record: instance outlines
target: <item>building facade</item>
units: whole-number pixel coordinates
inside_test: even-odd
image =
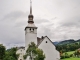
[[[28,17],[28,24],[25,28],[25,47],[22,47],[18,48],[17,52],[15,53],[19,54],[19,56],[18,60],[24,60],[23,57],[24,54],[25,56],[25,53],[28,47],[28,43],[29,45],[32,41],[33,42],[38,46],[38,48],[42,49],[46,57],[45,60],[59,60],[60,59],[60,55],[58,51],[56,50],[55,46],[50,39],[46,36],[43,37],[43,35],[41,38],[37,37],[37,28],[34,23],[34,19],[33,21],[34,16],[32,14],[32,2],[30,2],[30,13]],[[28,58],[25,60],[29,60],[29,56]]]

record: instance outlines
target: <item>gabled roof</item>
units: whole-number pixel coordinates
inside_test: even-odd
[[[48,38],[51,43],[55,46],[51,40],[46,36],[45,36],[37,46],[39,46],[43,41],[46,37]]]
[[[41,38],[37,37],[37,46],[42,42],[45,37],[43,35]]]
[[[17,47],[17,49],[25,49],[25,47],[21,46],[22,47]]]

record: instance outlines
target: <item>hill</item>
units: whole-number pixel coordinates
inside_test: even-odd
[[[75,51],[75,50],[80,48],[80,39],[77,40],[71,39],[67,40],[66,40],[58,42],[53,42],[53,44],[57,47],[55,48],[59,51],[67,52],[71,51]]]
[[[53,42],[54,45],[59,45],[70,44],[76,43],[80,42],[80,39],[77,40],[71,39],[67,40],[57,42]]]

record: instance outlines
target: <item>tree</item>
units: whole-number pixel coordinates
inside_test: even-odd
[[[36,60],[44,60],[45,56],[44,54],[43,56],[43,51],[42,50],[37,48],[36,51],[37,51],[37,55],[35,59]]]
[[[17,48],[13,47],[13,48],[6,50],[6,51],[5,55],[4,60],[17,60],[17,55],[16,54]]]
[[[5,45],[4,47],[1,43],[0,45],[0,60],[4,60],[3,59],[5,55]]]
[[[26,51],[26,55],[24,55],[24,59],[25,59],[29,56],[31,60],[34,60],[32,59],[37,60],[44,60],[45,58],[45,56],[42,50],[38,48],[34,42],[32,42],[28,45],[28,49]]]

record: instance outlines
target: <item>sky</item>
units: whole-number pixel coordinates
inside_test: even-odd
[[[76,40],[80,39],[80,0],[32,0],[32,12],[34,16],[34,22],[37,27],[38,27],[37,36],[39,37],[44,36],[48,36],[51,40],[51,41],[55,42],[53,41],[58,41],[70,39],[74,39]],[[6,46],[8,48],[15,46],[25,46],[25,32],[24,30],[27,25],[28,17],[30,9],[30,0],[0,0],[0,44],[2,44]]]

